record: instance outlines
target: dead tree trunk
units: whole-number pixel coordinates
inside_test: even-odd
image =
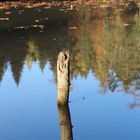
[[[57,86],[58,90],[57,101],[59,105],[66,105],[68,104],[69,92],[69,60],[70,58],[69,51],[61,51],[58,56],[57,65]]]
[[[67,105],[63,105],[65,106],[58,106],[59,118],[60,127],[61,131],[61,140],[73,140],[72,127],[71,123],[71,119],[70,115],[69,106]]]

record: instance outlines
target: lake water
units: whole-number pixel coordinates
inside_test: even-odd
[[[140,55],[140,18],[136,12],[124,11],[122,9],[108,8],[96,9],[92,7],[83,6],[77,10],[62,10],[55,8],[47,11],[50,15],[45,14],[42,18],[38,17],[28,20],[35,20],[34,24],[28,25],[33,22],[21,24],[19,21],[15,27],[9,22],[1,21],[0,42],[0,140],[7,140],[73,140],[140,140],[140,135],[139,131],[140,127]],[[57,56],[62,49],[68,49],[71,53],[70,73],[71,80],[69,104],[69,108],[57,108],[57,101],[56,68]],[[67,115],[70,117],[67,123],[71,125],[70,138],[66,139],[64,136],[67,132],[65,124],[60,124],[61,116]],[[51,16],[51,12],[54,18],[50,20],[47,16]],[[63,14],[65,16],[59,16]]]

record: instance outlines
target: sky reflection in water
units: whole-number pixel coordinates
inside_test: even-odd
[[[70,100],[69,104],[70,110],[73,134],[73,139],[88,140],[104,140],[102,139],[111,140],[140,140],[139,127],[140,120],[139,119],[140,111],[138,107],[140,103],[139,98],[139,76],[140,62],[139,56],[140,50],[139,48],[140,44],[139,40],[140,26],[139,18],[134,13],[128,19],[120,15],[111,14],[113,9],[108,9],[105,16],[100,13],[101,17],[93,19],[93,13],[86,18],[83,17],[85,13],[81,11],[75,14],[72,20],[68,19],[58,23],[53,29],[51,25],[49,25],[49,30],[45,28],[43,32],[34,29],[24,30],[16,30],[0,35],[0,78],[1,82],[0,89],[0,139],[5,140],[48,140],[60,139],[61,135],[59,123],[58,110],[56,102],[57,89],[56,86],[56,62],[58,53],[65,48],[69,49],[72,53],[71,70],[71,85]],[[75,27],[74,30],[69,29],[69,26]],[[112,12],[116,13],[119,12],[115,10]],[[87,12],[86,7],[84,12]],[[77,19],[76,24],[74,21]]]
[[[48,64],[45,68],[43,74],[37,64],[33,64],[32,71],[29,71],[25,66],[23,72],[23,77],[19,86],[17,87],[13,81],[10,69],[7,70],[3,80],[3,84],[1,85],[0,102],[0,118],[1,122],[0,133],[0,138],[6,140],[15,139],[36,139],[34,140],[40,139],[44,140],[47,139],[60,139],[60,134],[56,101],[56,86],[53,82],[53,73],[49,70],[50,66]],[[132,95],[121,93],[116,93],[100,94],[99,83],[90,72],[86,79],[79,76],[71,82],[73,87],[70,96],[70,103],[69,103],[73,128],[73,136],[75,140],[80,138],[89,140],[94,138],[98,140],[105,138],[110,140],[115,139],[139,139],[139,109],[131,110],[128,108],[128,104],[134,100]]]

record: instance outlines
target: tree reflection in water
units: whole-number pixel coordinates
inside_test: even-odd
[[[134,94],[139,90],[140,84],[140,77],[139,79],[140,71],[140,43],[139,39],[140,29],[140,20],[136,12],[129,15],[128,11],[112,8],[111,7],[104,9],[96,9],[91,7],[85,6],[85,7],[73,12],[74,13],[72,18],[61,22],[60,21],[53,25],[49,25],[44,28],[43,32],[37,29],[29,28],[28,30],[24,29],[20,30],[14,30],[10,32],[4,32],[0,34],[0,79],[1,81],[8,64],[11,66],[12,73],[15,80],[16,84],[19,84],[21,78],[23,66],[25,63],[29,69],[32,69],[32,63],[38,60],[41,71],[43,69],[48,61],[55,76],[56,74],[56,60],[59,53],[62,49],[67,48],[71,51],[72,56],[71,65],[71,79],[79,75],[86,77],[91,70],[100,82],[100,86],[105,91],[109,90],[113,92],[115,91],[117,92],[122,91],[127,93]],[[123,16],[127,14],[127,17]]]

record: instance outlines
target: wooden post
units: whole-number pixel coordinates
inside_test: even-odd
[[[71,119],[70,115],[69,106],[67,105],[63,105],[65,106],[58,106],[59,118],[60,127],[61,131],[61,140],[73,140],[72,127],[71,123]]]
[[[68,104],[69,92],[69,60],[70,58],[69,51],[61,51],[58,56],[57,65],[57,86],[58,90],[57,101],[58,105],[66,105]]]

